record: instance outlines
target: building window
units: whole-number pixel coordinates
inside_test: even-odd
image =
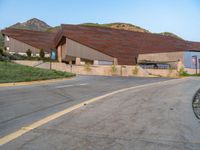
[[[6,36],[6,41],[9,41],[10,40],[8,36]]]

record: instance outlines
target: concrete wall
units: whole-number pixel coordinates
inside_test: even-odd
[[[9,36],[9,41],[6,41],[5,39],[5,46],[8,47],[9,47],[8,53],[9,52],[20,53],[27,53],[25,52],[29,49],[31,50],[33,55],[37,55],[35,54],[39,53],[40,50],[37,48],[31,46],[27,44],[17,40],[10,37]]]
[[[126,66],[116,65],[115,67],[111,66],[95,65],[88,66],[86,65],[66,65],[65,63],[61,63],[53,62],[52,65],[52,69],[62,71],[71,72],[76,74],[87,75],[95,75],[114,76],[141,76],[145,77],[156,76],[160,76],[173,77],[177,76],[177,71],[175,70],[154,69],[143,69],[138,66]],[[38,64],[41,64],[36,67],[47,69],[51,68],[50,67],[50,63],[48,62],[44,63],[33,61],[15,61],[16,63],[25,65],[30,66],[34,66]]]
[[[138,58],[138,62],[145,61],[161,62],[174,62],[172,61],[177,62],[178,60],[178,59],[183,62],[184,60],[184,52],[169,52],[165,53],[159,53],[143,54],[139,54]]]
[[[66,45],[63,45],[62,48],[62,55],[63,55],[62,57],[64,60],[65,56],[65,55],[81,58],[87,59],[90,60],[97,60],[112,61],[113,63],[114,58],[98,51],[81,44],[72,40],[68,39],[66,39]]]
[[[29,66],[34,66],[38,65],[42,63],[42,61],[37,61],[23,60],[15,60],[14,62],[18,64]]]
[[[146,72],[150,75],[158,76],[167,77],[174,77],[178,76],[178,72],[175,70],[161,69],[145,69]]]
[[[196,69],[188,68],[183,69],[186,71],[187,71],[188,74],[196,74]],[[200,71],[198,67],[197,72],[199,75],[200,73]]]

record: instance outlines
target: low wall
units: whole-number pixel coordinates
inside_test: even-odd
[[[133,69],[136,67],[134,66],[123,66],[117,65],[117,66],[99,65],[90,65],[92,66],[84,65],[67,65],[63,63],[52,63],[52,69],[63,71],[71,72],[73,73],[85,75],[97,75],[114,76],[133,76]],[[143,76],[147,75],[143,72],[143,71],[139,69],[139,67],[138,68],[138,72],[134,75]]]
[[[187,71],[188,74],[196,74],[196,69],[186,68],[183,70]],[[199,74],[200,73],[200,69],[197,69],[197,73]]]
[[[37,61],[23,60],[15,60],[14,62],[18,64],[29,66],[35,66],[43,62],[41,61]]]
[[[145,69],[148,73],[156,76],[172,77],[178,76],[178,72],[175,70],[161,69]]]
[[[177,76],[177,71],[175,70],[155,69],[144,69],[138,66],[125,66],[119,65],[115,66],[101,65],[68,65],[64,63],[54,62],[52,62],[51,67],[52,69],[62,71],[71,72],[76,74],[87,75],[95,75],[114,76],[141,76],[145,77],[152,76],[157,76],[172,77]],[[13,61],[16,63],[29,66],[36,66],[39,68],[50,69],[50,63],[48,62],[41,63],[41,61]]]

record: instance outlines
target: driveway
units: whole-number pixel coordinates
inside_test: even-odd
[[[144,150],[167,149],[178,149],[182,150],[187,149],[200,149],[200,121],[196,119],[192,109],[192,99],[195,93],[200,87],[200,79],[196,78],[180,79],[173,80],[161,78],[134,78],[81,76],[73,79],[58,83],[42,85],[24,86],[0,89],[0,108],[1,113],[0,120],[0,133],[2,137],[15,131],[22,127],[55,113],[86,100],[118,90],[131,87],[135,87],[105,97],[97,101],[75,110],[34,129],[2,146],[1,149],[18,149],[22,150],[33,149],[51,150],[56,149],[92,150],[97,149],[140,149]]]

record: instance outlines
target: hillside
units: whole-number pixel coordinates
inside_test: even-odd
[[[117,29],[120,29],[125,30],[138,32],[151,33],[151,32],[145,29],[138,26],[126,23],[114,23],[106,24],[90,23],[84,23],[79,25],[90,26],[105,27]],[[175,38],[182,39],[182,38],[175,34],[170,32],[161,32],[163,33],[158,33],[158,34],[166,36],[170,36]]]
[[[170,36],[175,38],[182,39],[182,38],[175,34],[170,32],[161,32],[163,33],[158,33],[165,36]]]
[[[133,24],[123,23],[116,23],[102,24],[88,23],[84,23],[80,25],[90,26],[94,26],[107,27],[117,29],[121,29],[130,31],[141,32],[145,32],[149,33],[149,31],[145,29],[138,26],[132,25]]]
[[[60,28],[60,26],[52,27],[43,21],[36,18],[33,18],[25,22],[21,23],[17,23],[9,27],[12,27],[10,28],[24,29],[40,31],[55,32],[57,32]],[[90,23],[84,23],[79,25],[91,26],[106,27],[110,28],[126,30],[131,31],[140,32],[151,33],[151,32],[145,29],[135,25],[127,23],[110,23],[106,24]],[[179,39],[183,39],[182,38],[172,33],[168,32],[164,32],[160,33],[157,33],[165,36],[169,36],[174,37]],[[0,39],[1,41],[1,36]]]
[[[60,28],[61,30],[61,26],[57,26],[49,28],[45,31],[50,32],[54,32],[54,33],[58,31]]]
[[[31,30],[40,31],[45,31],[52,27],[48,25],[48,24],[43,21],[40,20],[36,18],[33,18],[25,22],[21,23],[17,23],[11,26],[10,27],[10,28],[23,29]],[[3,42],[4,40],[2,35],[0,32],[0,48],[3,48],[4,47]]]
[[[56,32],[61,28],[60,26],[52,27],[43,21],[36,18],[33,18],[25,22],[21,23],[17,23],[11,26],[10,27],[10,28],[23,29],[34,30],[39,31]],[[151,32],[145,29],[135,25],[126,23],[111,23],[107,24],[89,23],[84,23],[79,25],[90,26],[106,27],[110,28],[126,30],[131,31],[140,32],[151,33]],[[182,38],[172,33],[168,32],[164,32],[160,33],[157,33],[165,36],[169,36],[174,37],[179,39],[183,39]],[[3,47],[3,38],[1,32],[0,35],[0,47]]]
[[[46,23],[45,22],[40,20],[36,18],[33,18],[25,22],[21,23],[17,23],[11,26],[10,27],[10,28],[23,29],[33,30],[40,31],[45,31],[50,28],[52,27]]]

